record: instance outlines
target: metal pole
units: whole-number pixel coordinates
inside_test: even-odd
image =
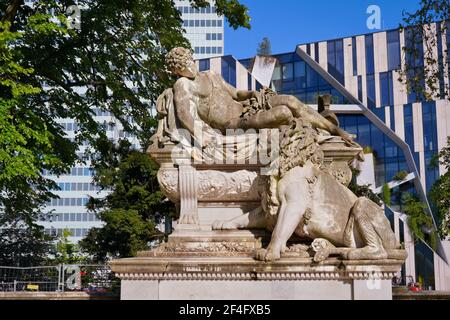
[[[17,280],[14,280],[14,292],[16,292]]]
[[[62,280],[61,282],[62,286],[62,290],[60,291],[64,292],[65,287],[64,282],[64,272],[65,274],[64,262],[62,265]]]

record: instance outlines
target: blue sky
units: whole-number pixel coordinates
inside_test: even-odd
[[[252,30],[241,28],[235,31],[226,24],[225,31],[225,54],[230,54],[239,59],[255,56],[257,45],[266,35],[270,39],[273,53],[293,52],[297,44],[312,42],[372,32],[377,30],[369,30],[366,23],[369,16],[366,12],[369,5],[378,5],[381,10],[382,30],[396,28],[402,20],[402,11],[413,12],[418,8],[419,0],[239,0],[248,7],[251,18]]]

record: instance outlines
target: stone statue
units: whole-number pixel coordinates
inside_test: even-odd
[[[323,168],[323,155],[317,142],[318,133],[309,126],[305,126],[298,120],[291,128],[284,130],[281,143],[280,168],[278,173],[271,178],[268,190],[275,190],[272,195],[267,194],[262,206],[251,212],[230,221],[215,221],[212,229],[245,229],[266,228],[273,232],[269,247],[261,250],[256,254],[257,259],[268,261],[279,259],[282,252],[286,250],[286,243],[294,233],[301,238],[314,240],[312,247],[316,253],[315,260],[320,262],[331,254],[341,254],[345,259],[360,260],[367,260],[393,258],[404,258],[404,252],[400,248],[383,209],[372,201],[364,197],[359,198],[344,185]]]
[[[301,102],[293,96],[272,94],[266,95],[256,91],[245,91],[237,90],[223,80],[221,76],[209,71],[205,72],[198,72],[190,51],[184,48],[175,48],[167,56],[167,64],[172,73],[179,77],[173,88],[173,95],[177,116],[183,127],[187,129],[194,135],[194,119],[190,111],[191,107],[195,108],[199,118],[213,128],[219,130],[225,135],[226,129],[249,129],[278,128],[284,125],[289,125],[294,118],[301,118],[304,122],[308,122],[315,128],[323,129],[334,135],[338,135],[351,142],[352,137],[347,133],[323,117],[311,108]]]
[[[278,95],[267,88],[258,91],[241,91],[234,88],[212,71],[198,72],[190,51],[183,48],[175,48],[167,56],[167,66],[178,78],[173,87],[165,90],[157,100],[158,128],[147,151],[160,166],[157,176],[162,191],[178,208],[180,217],[167,241],[148,251],[139,252],[137,257],[111,261],[111,268],[121,280],[121,298],[174,299],[246,299],[251,296],[257,299],[340,299],[392,298],[391,279],[400,271],[406,255],[399,245],[381,207],[366,198],[359,198],[348,189],[352,176],[350,165],[357,158],[362,161],[362,148],[352,140],[352,136],[340,128],[338,119],[329,108],[330,97],[320,97],[318,112],[289,95]]]
[[[261,191],[261,206],[232,220],[216,221],[211,226],[213,230],[248,229],[269,229],[273,234],[268,248],[258,251],[255,258],[267,261],[279,259],[287,247],[287,242],[294,234],[304,239],[311,240],[316,260],[326,259],[330,254],[338,254],[347,259],[384,259],[390,257],[401,258],[403,254],[387,219],[379,206],[366,198],[359,198],[346,187],[351,179],[351,171],[345,161],[339,170],[325,161],[323,147],[324,141],[337,138],[342,140],[342,148],[354,147],[361,151],[354,154],[363,158],[360,146],[352,141],[352,136],[338,127],[338,118],[325,106],[323,96],[319,102],[319,109],[323,109],[322,115],[292,96],[276,94],[267,88],[260,91],[240,91],[225,82],[221,76],[210,71],[198,72],[190,51],[183,48],[175,48],[167,56],[167,65],[174,75],[179,77],[172,89],[168,89],[158,100],[158,110],[164,119],[173,116],[169,124],[160,124],[168,132],[179,123],[194,136],[196,122],[225,134],[228,129],[259,129],[278,128],[280,135],[280,156],[275,159],[277,170],[272,171]],[[193,182],[177,184],[175,176],[170,177],[166,170],[165,177],[159,175],[161,185],[171,199],[176,201],[181,197],[177,190],[187,186],[192,186],[185,196],[191,202],[203,193],[204,197],[217,193],[214,181],[201,182],[199,189]],[[198,224],[196,205],[192,206],[188,213],[182,213],[180,221],[191,225]],[[240,193],[232,184],[226,188],[235,199]],[[245,177],[253,176],[242,169],[238,176]],[[156,137],[165,134],[160,127]],[[211,179],[218,174],[210,170]],[[228,196],[221,194],[224,199]]]

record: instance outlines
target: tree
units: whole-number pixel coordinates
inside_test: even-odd
[[[157,178],[158,165],[146,154],[139,151],[130,149],[131,144],[124,140],[117,146],[110,142],[108,148],[116,149],[115,153],[104,150],[108,154],[117,155],[107,160],[103,158],[95,164],[96,171],[95,182],[103,188],[108,188],[113,191],[103,199],[97,199],[91,198],[88,204],[89,208],[98,214],[101,219],[105,223],[104,227],[91,229],[86,238],[80,242],[81,248],[98,260],[103,261],[110,257],[128,257],[136,255],[137,251],[148,249],[150,242],[160,239],[165,235],[155,228],[163,217],[171,218],[175,216],[175,209],[172,203],[165,199],[164,195],[159,189]]]
[[[447,145],[439,152],[438,157],[440,159],[440,163],[446,168],[446,172],[437,179],[433,185],[430,191],[430,197],[432,201],[436,207],[439,219],[439,234],[443,239],[447,238],[450,233],[450,172],[448,171],[450,168],[450,136],[447,139]]]
[[[257,55],[266,56],[270,56],[272,53],[271,45],[270,41],[268,37],[264,37],[261,43],[258,44],[257,53]]]
[[[417,101],[423,100],[444,99],[447,97],[450,101],[450,94],[449,85],[442,80],[448,72],[449,62],[448,48],[450,47],[449,36],[445,37],[446,32],[448,32],[450,16],[450,2],[447,0],[420,0],[420,7],[415,13],[404,13],[404,18],[400,28],[405,34],[406,41],[403,49],[403,68],[399,69],[400,81],[406,84],[409,93],[415,93]],[[442,55],[436,55],[436,48],[443,48],[445,47],[441,44],[447,42],[447,46]],[[436,28],[431,24],[437,22]]]
[[[87,261],[87,257],[82,255],[80,251],[79,245],[70,242],[68,238],[73,235],[69,230],[65,229],[61,235],[56,239],[56,243],[53,246],[53,258],[48,259],[48,263],[52,265],[63,264],[79,264]]]
[[[164,62],[165,54],[175,46],[189,47],[189,43],[183,36],[182,21],[173,1],[135,0],[131,1],[105,0],[36,0],[31,7],[25,5],[23,0],[0,0],[0,206],[3,227],[23,221],[22,227],[38,229],[34,224],[41,208],[53,195],[50,190],[56,189],[55,183],[43,177],[42,172],[49,171],[57,175],[67,173],[78,160],[76,152],[86,140],[94,148],[107,138],[102,125],[94,120],[94,109],[110,111],[122,125],[125,131],[137,136],[144,150],[148,145],[155,122],[151,107],[159,94],[173,82]],[[236,0],[218,0],[216,4],[218,13],[226,17],[233,28],[241,26],[249,27],[248,9]],[[57,118],[68,118],[80,124],[73,140],[68,138],[58,122]],[[81,10],[81,28],[74,28],[65,14],[75,3]],[[196,7],[203,7],[210,4],[203,0],[190,0]],[[86,152],[95,153],[95,149],[89,147]]]
[[[404,193],[402,201],[404,206],[404,212],[408,215],[407,224],[413,235],[416,240],[420,238],[430,244],[433,249],[435,250],[437,243],[437,238],[436,234],[434,230],[434,225],[433,220],[431,216],[427,214],[426,210],[427,206],[423,203],[416,197],[408,193]]]
[[[375,194],[372,190],[368,184],[364,185],[358,185],[357,180],[357,178],[360,174],[360,170],[357,169],[353,167],[351,167],[352,175],[352,179],[348,187],[356,196],[361,197],[366,197],[371,200],[378,205],[381,206],[382,204],[381,200],[378,195]]]

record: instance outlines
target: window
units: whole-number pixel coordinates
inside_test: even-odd
[[[211,52],[211,47],[206,47],[206,54],[210,54]]]
[[[211,34],[210,33],[206,33],[206,40],[211,40]]]
[[[362,84],[363,86],[362,80],[362,76],[358,76],[358,99],[361,103],[363,100],[363,91]]]
[[[218,53],[217,51],[218,54],[222,54],[222,47],[218,47],[217,49]]]
[[[282,67],[282,74],[283,80],[293,80],[294,72],[293,63],[287,63],[289,64],[284,64]]]
[[[399,32],[400,31],[397,30],[393,31],[387,32],[387,41],[388,63],[388,70],[394,70],[399,69],[401,65],[400,56],[400,43]]]
[[[217,34],[215,33],[213,33],[211,39],[212,40],[217,40]]]
[[[217,40],[222,40],[223,36],[222,33],[218,33],[217,36]]]
[[[201,20],[200,22],[200,26],[203,27],[205,27],[205,20]]]
[[[211,23],[212,27],[216,27],[217,25],[217,21],[216,20],[212,20]]]
[[[314,46],[315,44],[315,61],[318,62],[319,62],[319,43],[315,43]]]
[[[393,85],[392,72],[382,72],[384,73],[380,73],[380,88],[381,106],[386,106],[390,105],[392,106],[394,105],[393,98]]]
[[[206,27],[210,27],[211,25],[211,20],[206,20]]]
[[[367,100],[367,106],[370,108],[375,108],[376,104],[375,82],[374,76],[373,74],[368,74],[370,75],[367,75]]]
[[[353,72],[353,76],[357,76],[358,75],[357,64],[357,50],[356,37],[352,37],[352,54]],[[360,102],[362,100],[361,98]]]
[[[365,36],[365,42],[366,62],[366,74],[374,74],[374,52],[373,39],[373,35],[371,34]]]
[[[227,82],[233,86],[236,87],[236,61],[231,57],[224,57],[221,59],[222,63],[222,68],[221,70],[222,76],[226,82]]]
[[[328,66],[328,72],[337,80],[344,85],[345,80],[344,75],[344,65],[343,44],[343,40],[331,41],[327,42]]]
[[[200,20],[195,20],[195,27],[199,27],[200,25]]]
[[[199,60],[199,71],[205,71],[210,69],[210,60],[208,59],[201,59],[203,60]]]
[[[222,27],[222,20],[217,20],[217,25],[218,27]]]
[[[195,21],[193,20],[189,20],[189,27],[194,27]]]

